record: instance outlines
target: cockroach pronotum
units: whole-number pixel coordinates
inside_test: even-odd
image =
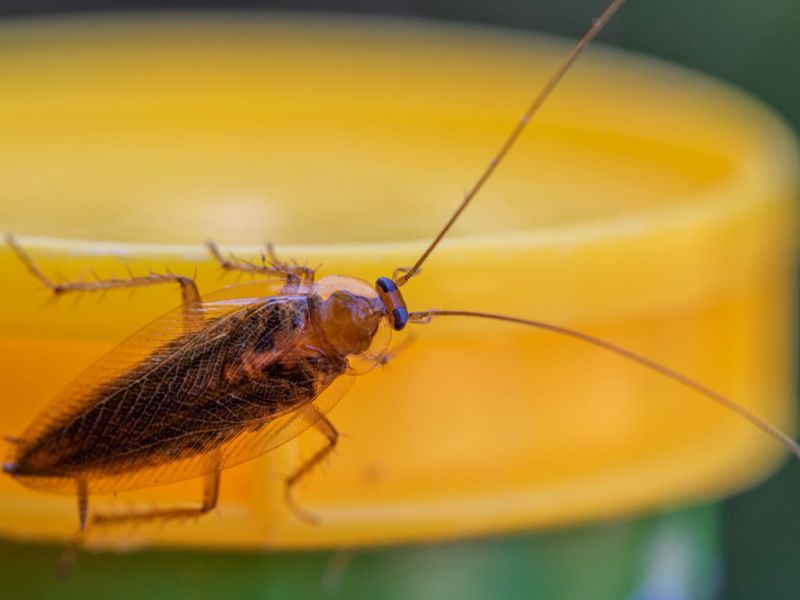
[[[208,248],[222,269],[262,276],[260,281],[232,286],[201,298],[193,279],[168,273],[121,279],[57,283],[48,278],[12,236],[7,242],[34,277],[55,294],[175,283],[181,287],[183,303],[179,308],[159,318],[115,348],[75,380],[18,438],[10,438],[12,452],[2,470],[26,486],[50,492],[76,494],[80,529],[117,523],[174,519],[203,515],[216,507],[221,471],[274,449],[311,427],[324,434],[327,444],[285,479],[286,501],[300,518],[314,519],[293,501],[292,491],[336,446],[338,433],[326,414],[351,386],[355,376],[366,372],[389,357],[390,332],[445,317],[466,317],[497,320],[547,330],[617,354],[727,407],[785,446],[800,459],[800,447],[793,439],[729,398],[665,366],[605,340],[564,327],[513,316],[461,310],[408,310],[400,289],[414,277],[509,152],[530,121],[580,55],[624,2],[612,0],[557,68],[463,200],[413,266],[378,278],[374,285],[353,277],[328,276],[315,280],[315,270],[279,259],[271,249],[263,265],[224,256],[213,242]],[[146,487],[194,478],[203,478],[202,503],[195,508],[154,509],[112,514],[89,513],[89,496]]]

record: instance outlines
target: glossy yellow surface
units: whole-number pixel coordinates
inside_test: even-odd
[[[372,280],[414,260],[479,173],[566,46],[506,32],[399,21],[177,17],[14,22],[0,28],[0,192],[0,228],[15,232],[49,274],[74,278],[169,269],[196,276],[202,291],[226,285],[201,245],[211,237],[244,255],[257,256],[260,242],[271,238],[283,255],[322,264],[321,274],[342,273]],[[797,153],[787,129],[766,110],[729,89],[666,66],[595,47],[570,75],[446,242],[404,291],[412,310],[437,307],[495,311],[572,326],[623,345],[719,389],[774,423],[791,429],[794,386],[791,354]],[[299,501],[323,520],[318,527],[300,521],[283,505],[281,477],[322,442],[312,432],[251,463],[224,472],[219,513],[196,522],[105,531],[93,543],[127,545],[147,543],[243,547],[314,547],[393,543],[570,524],[730,494],[764,477],[781,457],[779,445],[709,401],[626,362],[568,339],[500,323],[444,319],[412,328],[418,338],[387,367],[364,376],[330,416],[345,436],[328,467],[314,474],[299,492]],[[0,249],[0,429],[17,435],[62,387],[125,336],[179,302],[177,290],[151,288],[47,305],[47,295],[3,245]],[[0,480],[0,534],[27,539],[65,539],[78,524],[75,499],[36,493],[3,476]],[[107,498],[92,498],[92,508],[160,505],[199,500],[202,484],[194,481]]]

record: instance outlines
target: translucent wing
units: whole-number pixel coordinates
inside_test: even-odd
[[[345,374],[336,378],[314,399],[286,410],[265,422],[250,423],[250,427],[244,429],[231,423],[230,428],[238,432],[231,440],[222,444],[215,450],[184,459],[155,466],[132,470],[118,476],[93,479],[89,480],[89,492],[101,493],[152,486],[194,478],[249,461],[284,444],[313,426],[316,421],[300,417],[297,409],[308,404],[314,404],[317,420],[333,408],[352,386],[355,380],[354,376]],[[223,431],[227,425],[221,424],[211,431]],[[74,491],[74,483],[68,490]]]
[[[75,477],[87,478],[91,492],[117,491],[196,477],[255,457],[290,439],[313,424],[295,417],[295,409],[316,400],[324,413],[349,389],[351,377],[339,378],[345,367],[342,359],[321,354],[316,348],[310,354],[303,342],[313,341],[304,292],[281,295],[283,282],[261,282],[231,287],[204,298],[201,304],[190,309],[201,316],[202,324],[187,331],[184,311],[178,310],[164,315],[118,346],[75,380],[29,427],[11,459],[21,481],[29,486],[56,492],[73,492]]]
[[[80,374],[45,407],[20,437],[25,441],[35,440],[55,424],[80,414],[89,405],[97,402],[97,391],[130,370],[134,366],[149,358],[167,360],[178,351],[180,347],[171,347],[170,343],[186,333],[185,310],[201,318],[203,325],[192,334],[196,336],[209,336],[224,323],[224,318],[265,302],[266,298],[279,296],[284,283],[267,281],[234,285],[205,296],[201,304],[187,309],[180,307],[165,314],[148,324],[115,347]]]

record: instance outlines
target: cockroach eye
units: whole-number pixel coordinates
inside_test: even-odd
[[[405,301],[396,283],[391,279],[387,277],[379,277],[376,282],[376,288],[381,300],[386,308],[387,315],[393,328],[398,331],[403,329],[407,324],[409,316]]]
[[[399,331],[403,329],[407,323],[409,314],[407,309],[404,307],[400,307],[393,310],[391,314],[391,319],[394,329]]]

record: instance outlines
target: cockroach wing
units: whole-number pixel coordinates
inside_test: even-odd
[[[47,491],[73,493],[76,479],[86,479],[90,492],[113,492],[193,478],[243,462],[272,449],[313,425],[312,415],[322,415],[349,389],[352,376],[339,377],[345,370],[343,359],[303,351],[302,339],[310,334],[305,289],[293,289],[287,294],[284,282],[264,281],[233,286],[204,297],[201,303],[169,312],[127,339],[79,376],[31,424],[12,453],[10,472],[26,485]],[[253,367],[239,356],[250,348],[265,350],[247,355],[266,375],[221,384],[226,358],[229,364]],[[302,418],[297,409],[316,401],[317,411],[302,411]]]
[[[83,413],[84,409],[97,402],[97,392],[145,360],[158,360],[165,361],[181,350],[181,346],[172,343],[187,334],[187,315],[199,322],[188,333],[193,339],[212,336],[226,323],[225,317],[233,315],[264,302],[266,298],[279,295],[285,282],[260,281],[249,283],[233,285],[204,296],[201,303],[192,307],[181,307],[168,312],[145,326],[116,346],[81,373],[44,408],[20,437],[23,442],[17,450],[23,450],[27,444],[33,442],[56,425]]]
[[[155,466],[131,470],[117,476],[103,477],[89,481],[89,493],[102,493],[154,486],[199,477],[252,460],[288,442],[310,428],[339,402],[353,385],[356,376],[345,374],[335,378],[314,398],[285,410],[267,420],[244,423],[220,423],[218,427],[211,428],[203,434],[214,436],[230,431],[235,434],[231,439],[205,452],[183,459]],[[309,406],[313,407],[313,411],[299,410]]]

